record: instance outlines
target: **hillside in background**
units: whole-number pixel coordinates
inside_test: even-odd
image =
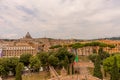
[[[101,38],[99,39],[103,39],[114,40],[120,40],[120,37],[111,37],[109,38]]]

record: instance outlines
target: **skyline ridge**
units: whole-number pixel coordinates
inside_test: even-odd
[[[33,39],[31,38],[35,39],[42,38],[50,39],[48,38],[52,39],[56,39],[67,40],[68,39],[69,40],[73,39],[78,40],[94,40],[105,39],[116,40],[120,40],[120,36],[107,37],[96,38],[90,39],[84,39],[80,38],[82,39],[78,38],[57,38],[45,37],[38,37],[30,36],[32,35],[28,32],[27,31],[26,35],[23,36],[19,38],[13,39],[15,38],[0,38],[1,39],[16,40],[17,39],[26,38]]]

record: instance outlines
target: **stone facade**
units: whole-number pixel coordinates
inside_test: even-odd
[[[34,49],[32,46],[15,46],[11,47],[7,46],[9,47],[3,47],[2,52],[3,57],[20,57],[21,54],[29,53],[30,54],[35,55],[36,53],[35,47]]]

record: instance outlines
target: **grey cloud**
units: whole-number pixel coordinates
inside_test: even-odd
[[[0,12],[1,10],[0,16],[1,14],[0,23],[1,24],[0,28],[4,27],[7,29],[1,30],[0,29],[0,34],[10,34],[12,31],[13,33],[11,34],[17,34],[15,37],[16,39],[16,36],[21,37],[27,32],[30,31],[31,34],[36,37],[42,37],[46,35],[47,37],[60,38],[81,38],[85,39],[103,37],[114,36],[118,36],[120,28],[119,29],[120,23],[119,25],[120,17],[119,19],[120,13],[119,8],[120,10],[120,4],[119,6],[120,1],[116,0],[96,0],[92,1],[88,0],[50,0],[52,1],[44,0],[11,0],[11,2],[8,1],[10,0],[3,0],[1,4],[0,2]],[[14,36],[12,35],[11,38],[13,38]],[[114,26],[114,30],[113,28]]]
[[[16,6],[16,8],[30,15],[35,16],[36,16],[36,11],[35,11],[24,6]]]

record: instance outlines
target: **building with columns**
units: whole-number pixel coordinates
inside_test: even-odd
[[[32,39],[31,35],[29,33],[28,31],[24,38],[20,39],[21,40],[8,41],[4,41],[0,43],[0,50],[1,54],[0,52],[0,57],[20,57],[20,55],[28,53],[29,54],[36,55],[37,54],[37,50],[36,47],[31,44],[30,43],[30,42]]]

